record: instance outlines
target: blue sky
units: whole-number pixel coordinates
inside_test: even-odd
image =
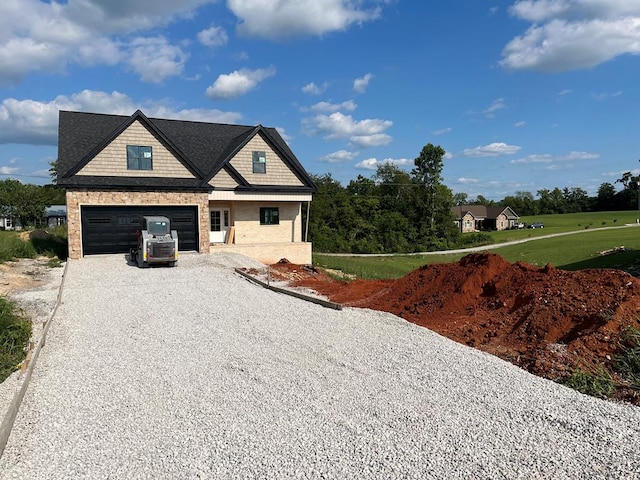
[[[636,0],[202,0],[1,0],[0,5],[0,178],[17,178],[26,183],[48,183],[48,163],[56,158],[58,109],[129,115],[139,108],[148,116],[277,127],[310,173],[330,173],[344,184],[360,175],[370,177],[381,162],[393,162],[409,171],[424,144],[439,144],[447,151],[443,182],[454,191],[498,200],[519,191],[533,192],[545,188],[581,187],[593,196],[602,182],[614,183],[625,170],[640,174],[640,1]]]

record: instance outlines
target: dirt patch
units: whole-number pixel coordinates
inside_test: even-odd
[[[592,269],[573,272],[558,270],[549,264],[542,268],[519,262],[512,265],[497,254],[481,253],[466,256],[456,263],[424,266],[395,281],[337,281],[322,271],[310,272],[297,265],[277,264],[271,266],[271,275],[287,280],[291,286],[308,288],[344,305],[386,311],[435,331],[454,340],[501,357],[537,375],[556,380],[565,376],[577,368],[593,373],[599,366],[610,365],[612,357],[619,352],[621,332],[629,326],[640,327],[640,280],[625,272],[613,269]],[[637,394],[626,392],[627,399],[640,404]]]
[[[21,259],[0,264],[0,295],[4,296],[8,296],[16,292],[37,288],[43,284],[47,279],[47,272],[52,268],[47,265],[50,259],[46,257],[40,257],[35,259]]]

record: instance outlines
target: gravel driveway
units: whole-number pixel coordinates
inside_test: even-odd
[[[448,478],[555,478],[640,478],[640,408],[589,398],[388,314],[358,309],[332,310],[257,287],[232,272],[217,256],[183,255],[177,268],[138,269],[127,265],[122,256],[89,257],[69,264],[62,304],[55,318],[0,466],[0,477],[33,479],[92,478],[130,479],[141,478]]]

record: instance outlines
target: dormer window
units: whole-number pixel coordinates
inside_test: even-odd
[[[152,146],[137,146],[127,145],[127,170],[153,170],[152,153]]]
[[[266,173],[266,151],[252,151],[253,163],[253,173],[257,173],[264,174]]]

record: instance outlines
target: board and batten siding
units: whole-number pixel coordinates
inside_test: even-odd
[[[77,175],[106,176],[152,177],[194,178],[194,175],[137,120],[125,130],[82,168]],[[127,145],[152,146],[152,170],[127,170]]]
[[[268,144],[260,135],[256,135],[231,159],[230,163],[238,172],[243,177],[252,185],[271,185],[294,186],[304,186],[304,184]],[[266,173],[253,174],[253,157],[251,153],[255,151],[264,151],[266,154]]]

